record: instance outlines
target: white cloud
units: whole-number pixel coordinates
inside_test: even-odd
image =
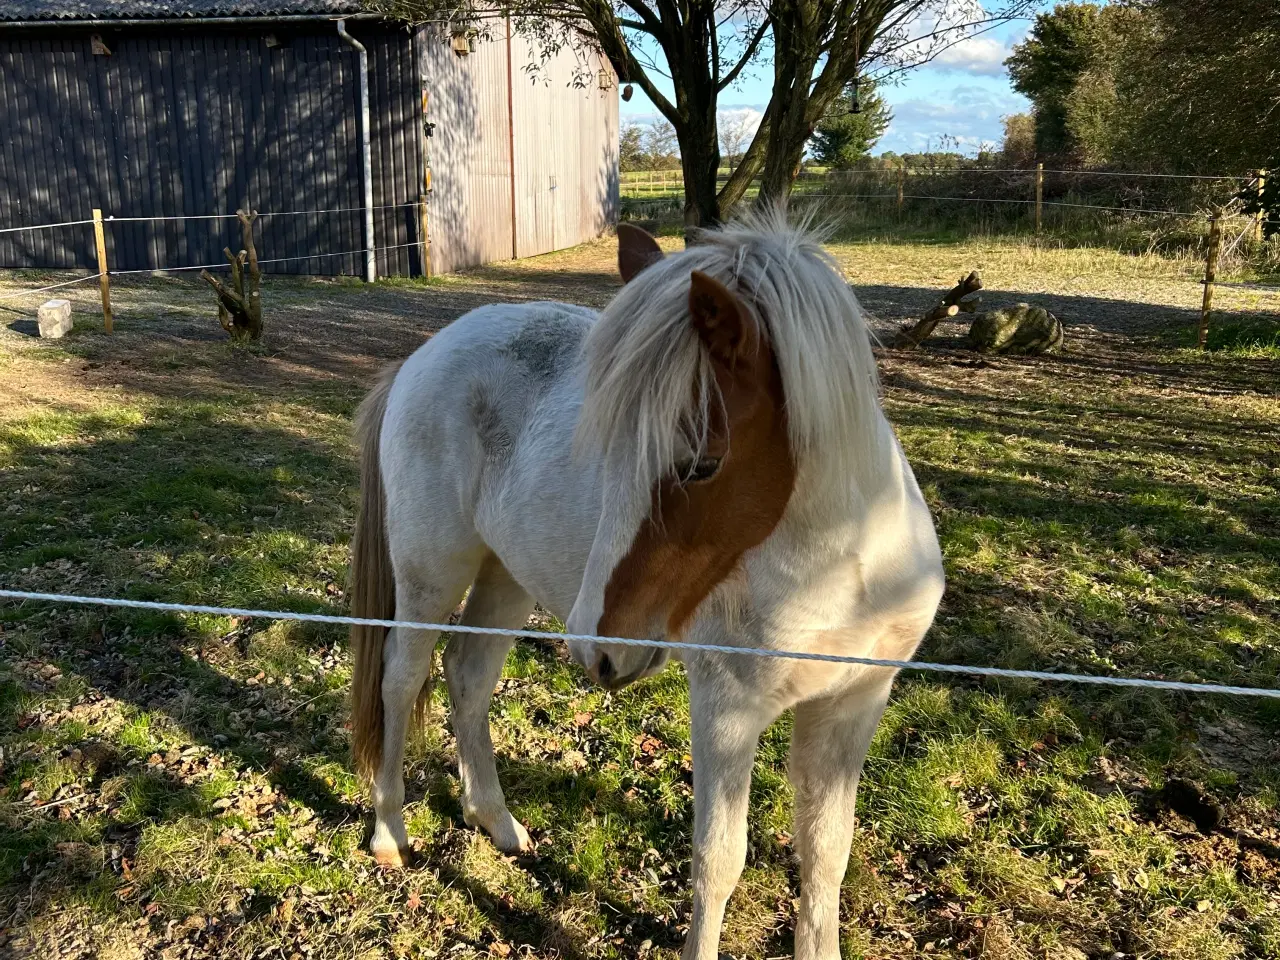
[[[1002,135],[1001,117],[1025,108],[1025,102],[1011,92],[967,84],[939,90],[931,97],[917,96],[895,102],[891,90],[888,97],[893,113],[893,119],[888,130],[877,146],[878,151],[912,152],[938,148],[942,134],[956,138],[964,151],[974,152],[984,143],[998,143]]]
[[[717,110],[717,118],[720,125],[732,124],[736,126],[740,126],[749,134],[754,134],[763,118],[763,111],[753,106],[730,106]]]
[[[1000,76],[1005,70],[1003,62],[1010,54],[1010,47],[996,38],[989,36],[974,36],[961,41],[946,49],[934,59],[933,64],[944,69],[981,75]]]

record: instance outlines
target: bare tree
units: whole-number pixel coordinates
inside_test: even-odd
[[[760,122],[760,116],[753,111],[739,109],[719,111],[718,118],[719,141],[722,157],[728,161],[731,173],[735,163],[739,161],[744,151]]]
[[[685,190],[685,223],[691,226],[714,224],[742,199],[754,177],[760,176],[762,202],[788,195],[808,139],[829,105],[857,75],[881,79],[926,62],[961,40],[1031,10],[1040,0],[984,0],[952,0],[501,0],[496,7],[488,0],[365,0],[372,9],[404,19],[479,23],[509,16],[515,29],[534,40],[546,57],[563,48],[596,48],[608,59],[622,82],[637,85],[677,131]],[[773,81],[770,101],[740,163],[722,188],[716,183],[721,151],[716,119],[718,99],[764,51],[769,51]],[[668,76],[674,96],[665,96],[652,77]]]
[[[646,157],[643,142],[643,131],[639,124],[628,120],[621,123],[619,133],[619,160],[620,170],[629,171],[644,169]]]
[[[653,168],[663,168],[677,158],[679,149],[677,133],[672,124],[663,118],[658,118],[651,122],[643,131],[642,137],[645,151]]]

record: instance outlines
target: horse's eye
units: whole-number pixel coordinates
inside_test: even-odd
[[[690,463],[678,465],[677,473],[682,483],[696,483],[708,481],[715,476],[721,466],[721,458],[704,457]]]

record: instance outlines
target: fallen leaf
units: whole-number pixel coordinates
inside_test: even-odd
[[[411,911],[416,911],[421,907],[422,903],[418,890],[414,890],[409,893],[406,903],[407,908]]]

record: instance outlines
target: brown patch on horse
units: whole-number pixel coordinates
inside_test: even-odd
[[[719,281],[693,270],[689,300],[691,320],[709,354],[723,404],[713,408],[705,458],[720,459],[719,469],[709,479],[689,482],[671,473],[654,485],[649,515],[607,583],[598,632],[613,636],[648,636],[659,624],[669,634],[678,634],[704,599],[731,574],[745,552],[766,540],[782,517],[794,487],[795,467],[789,440],[781,376],[775,356],[751,310]]]

